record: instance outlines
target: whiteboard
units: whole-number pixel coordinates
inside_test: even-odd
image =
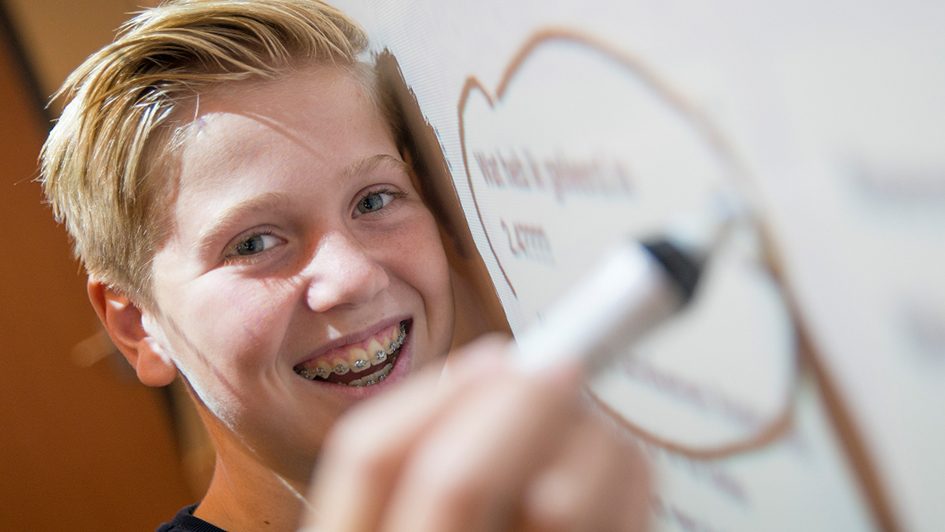
[[[652,502],[655,530],[940,530],[945,523],[945,457],[945,266],[945,51],[943,3],[918,1],[755,2],[728,0],[705,3],[622,1],[483,1],[473,2],[350,0],[337,3],[366,27],[375,51],[389,50],[440,144],[463,214],[514,333],[528,327],[567,286],[621,238],[651,235],[679,213],[704,208],[717,189],[733,189],[751,200],[761,219],[735,232],[710,265],[705,289],[689,313],[631,350],[588,387],[590,394],[648,453],[657,476]]]

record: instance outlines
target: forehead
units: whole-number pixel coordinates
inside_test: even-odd
[[[380,108],[369,80],[348,68],[318,65],[299,69],[274,80],[235,82],[214,87],[197,95],[188,106],[177,111],[178,128],[172,143],[176,157],[178,185],[195,185],[193,176],[200,176],[199,183],[210,186],[251,166],[269,168],[276,164],[283,166],[295,164],[313,170],[320,165],[342,163],[341,159],[376,149],[381,144],[393,145],[392,129]]]

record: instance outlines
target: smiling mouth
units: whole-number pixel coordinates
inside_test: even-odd
[[[391,372],[406,341],[411,320],[405,320],[378,333],[364,342],[341,351],[296,365],[293,369],[295,373],[308,380],[357,387],[371,386],[384,381]]]

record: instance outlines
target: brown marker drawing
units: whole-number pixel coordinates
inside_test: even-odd
[[[465,120],[466,106],[473,92],[481,93],[491,109],[502,100],[521,67],[540,46],[554,42],[565,42],[603,57],[611,62],[615,68],[623,70],[632,75],[684,118],[700,137],[730,169],[729,177],[744,194],[756,197],[754,183],[734,152],[708,120],[660,79],[637,58],[592,37],[565,28],[548,28],[535,33],[513,57],[505,69],[494,92],[490,92],[475,76],[467,77],[458,102],[458,124],[464,167],[477,215],[483,227],[487,242],[508,288],[516,299],[518,294],[497,253],[485,222],[470,170],[466,143]],[[798,344],[797,353],[801,370],[812,375],[841,444],[863,487],[877,523],[885,530],[899,530],[877,474],[847,407],[843,403],[814,345],[809,339],[791,298],[785,293],[783,298],[790,309]],[[695,448],[664,439],[632,423],[610,407],[589,390],[591,397],[618,422],[642,440],[694,459],[715,459],[763,447],[785,435],[791,427],[795,399],[798,395],[799,379],[796,372],[791,395],[782,412],[756,433],[740,441],[714,448]],[[789,291],[789,283],[778,265],[783,264],[772,245],[773,233],[763,220],[755,220],[763,240],[769,268],[780,285]],[[532,170],[533,175],[540,175],[540,171]],[[531,169],[536,166],[529,160]]]
[[[719,155],[721,160],[731,164],[733,177],[742,173],[728,146],[723,142],[721,137],[698,112],[665,84],[638,59],[593,38],[564,28],[550,28],[536,32],[515,55],[503,72],[499,84],[493,94],[474,76],[469,76],[462,89],[458,104],[458,125],[464,166],[477,215],[485,230],[485,223],[469,167],[469,157],[466,144],[465,120],[466,106],[472,94],[477,91],[485,98],[491,108],[502,99],[524,63],[540,46],[554,42],[566,42],[606,58],[617,68],[633,76],[687,120],[703,139]],[[516,289],[497,254],[491,235],[486,229],[485,236],[505,281],[514,296],[518,297]]]

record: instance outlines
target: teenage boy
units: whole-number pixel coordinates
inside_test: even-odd
[[[180,376],[187,385],[216,450],[216,466],[210,486],[200,504],[186,508],[161,530],[295,530],[303,518],[320,531],[414,531],[540,529],[624,531],[644,522],[643,474],[638,457],[581,403],[574,367],[527,378],[513,371],[501,357],[507,346],[498,340],[480,342],[442,367],[452,340],[454,306],[449,267],[436,223],[419,192],[418,179],[409,165],[370,66],[360,60],[366,37],[342,12],[317,1],[270,0],[170,2],[135,17],[115,42],[89,58],[69,79],[63,91],[70,101],[42,151],[43,183],[56,217],[64,222],[89,275],[88,295],[105,328],[144,384],[163,387]],[[302,496],[316,472],[309,500]]]

